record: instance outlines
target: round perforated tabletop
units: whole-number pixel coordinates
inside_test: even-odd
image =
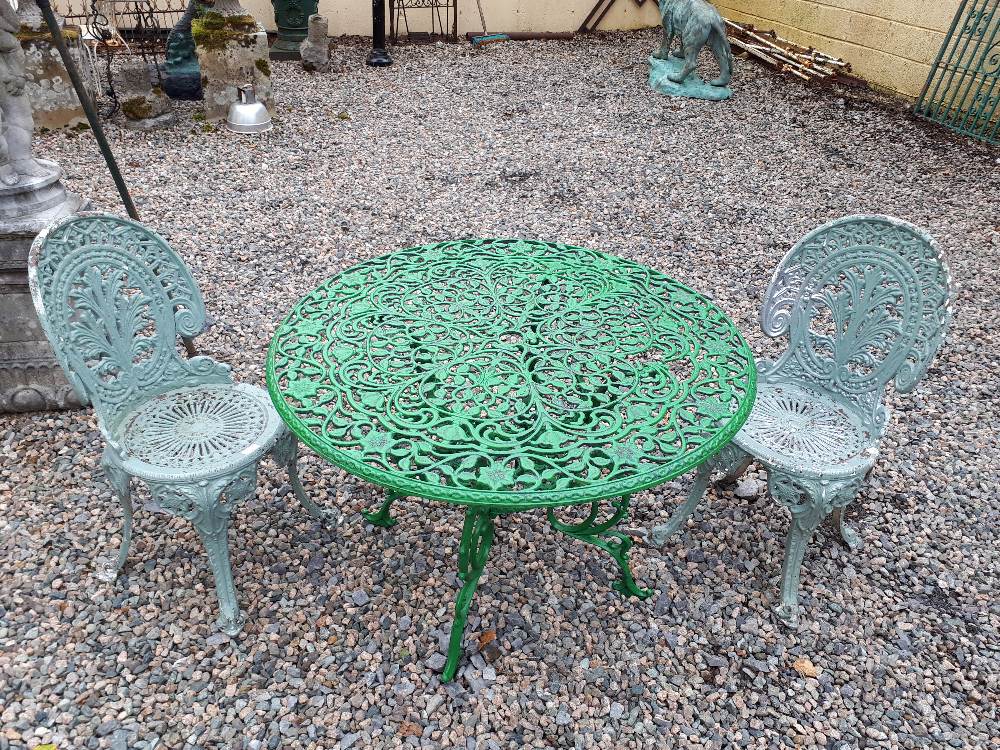
[[[482,239],[448,242],[402,250],[351,267],[308,293],[278,327],[268,352],[267,385],[276,408],[291,430],[317,453],[351,473],[405,495],[509,511],[561,506],[623,496],[660,484],[694,468],[727,444],[747,419],[755,397],[756,371],[752,354],[733,322],[711,300],[649,267],[589,249],[538,241]]]

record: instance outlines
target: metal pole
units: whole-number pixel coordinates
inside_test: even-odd
[[[125,184],[105,135],[93,103],[85,87],[67,47],[49,0],[36,0],[59,52],[74,88],[79,98],[91,128],[117,188],[129,217],[138,222],[139,217]]]
[[[394,62],[386,49],[385,32],[385,0],[372,0],[373,36],[373,48],[367,59],[367,65],[381,67],[390,66]]]

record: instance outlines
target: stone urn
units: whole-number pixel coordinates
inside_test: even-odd
[[[277,39],[270,51],[270,59],[283,60],[295,60],[300,59],[300,45],[307,35],[308,31],[308,18],[318,12],[318,0],[272,0],[278,35]]]

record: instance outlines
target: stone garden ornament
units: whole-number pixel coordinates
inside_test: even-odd
[[[35,158],[31,142],[34,124],[25,71],[26,56],[17,34],[21,27],[21,18],[8,0],[0,0],[0,412],[63,408],[76,404],[73,390],[67,382],[39,324],[28,289],[27,258],[30,245],[40,231],[52,220],[68,215],[86,205],[86,200],[67,191],[62,183],[62,169],[52,161]]]
[[[328,34],[328,21],[326,17],[314,13],[308,20],[308,36],[301,44],[299,49],[303,68],[311,72],[328,72],[331,66],[330,59],[330,42]]]
[[[106,214],[86,214],[59,220],[39,235],[32,246],[29,261],[31,294],[48,338],[82,402],[93,404],[106,445],[101,463],[125,516],[122,540],[116,560],[100,576],[112,581],[125,561],[132,534],[131,480],[139,479],[148,486],[154,507],[192,522],[203,541],[215,579],[220,611],[217,625],[233,636],[243,627],[229,560],[228,528],[236,507],[254,495],[259,460],[267,453],[288,470],[292,491],[309,513],[324,522],[333,518],[310,501],[303,490],[296,471],[297,441],[280,420],[264,390],[245,384],[234,384],[228,366],[201,355],[186,360],[178,354],[178,335],[192,337],[201,332],[207,318],[203,302],[189,270],[160,236],[133,221]]]
[[[889,419],[882,393],[891,382],[897,394],[912,392],[927,371],[941,343],[951,316],[948,269],[931,237],[904,221],[882,216],[852,216],[824,225],[801,240],[780,263],[767,291],[761,314],[761,328],[770,337],[787,337],[789,347],[775,361],[758,361],[759,382],[755,405],[748,421],[728,446],[700,468],[687,501],[666,524],[653,530],[652,540],[659,544],[680,528],[704,494],[714,470],[736,478],[754,459],[767,471],[770,495],[790,510],[791,518],[781,579],[781,601],[774,611],[783,622],[794,627],[798,622],[798,588],[805,547],[821,522],[829,515],[839,535],[852,550],[861,545],[858,534],[844,524],[844,510],[854,500],[876,460]]]
[[[25,57],[20,40],[16,37],[21,25],[17,12],[8,0],[0,0],[0,109],[2,113],[2,126],[0,130],[0,182],[8,186],[17,185],[24,178],[43,178],[53,171],[53,166],[38,161],[32,157],[31,140],[34,126],[31,104],[25,92]]]
[[[660,48],[650,58],[649,85],[655,90],[666,95],[713,100],[724,100],[731,96],[730,84],[733,64],[730,45],[726,34],[725,21],[714,7],[705,0],[659,0],[663,29],[663,38]],[[700,52],[706,46],[710,49],[720,68],[720,76],[707,84],[695,71]],[[674,38],[679,38],[680,46],[676,51],[672,51]]]

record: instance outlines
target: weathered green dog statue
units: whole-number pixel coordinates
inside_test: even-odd
[[[725,22],[715,7],[705,0],[659,0],[664,35],[660,49],[650,57],[650,86],[655,90],[666,95],[717,100],[727,99],[732,93],[728,87],[732,77],[732,53],[726,34]],[[707,84],[695,71],[699,54],[706,45],[711,50],[720,68],[720,76]],[[680,48],[675,52],[671,51],[675,37],[680,37]]]

